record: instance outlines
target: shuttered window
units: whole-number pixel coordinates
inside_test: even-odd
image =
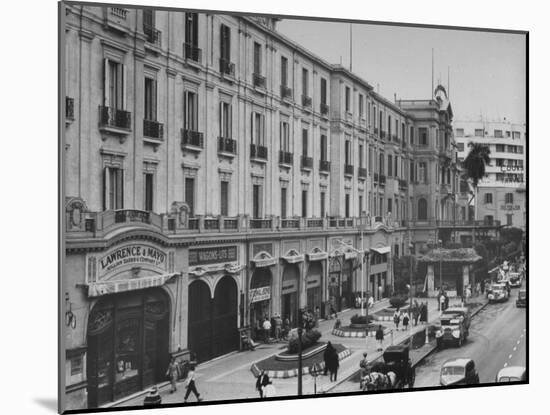
[[[287,188],[281,188],[281,218],[283,218],[283,219],[287,217]]]
[[[185,203],[188,205],[189,209],[189,216],[192,217],[195,215],[194,206],[194,200],[195,182],[194,178],[188,178],[190,177],[186,178],[185,179]]]
[[[222,216],[228,216],[228,212],[229,190],[229,182],[225,181],[221,181],[221,185],[220,190],[221,188],[220,203],[220,212]]]
[[[145,77],[145,88],[144,111],[144,116],[146,120],[157,121],[157,84],[156,80]]]
[[[121,168],[113,167],[104,167],[104,210],[123,209],[123,171]]]
[[[190,91],[185,91],[184,96],[184,129],[192,131],[198,131],[198,97],[197,93]]]
[[[149,211],[153,211],[153,197],[153,193],[154,175],[151,173],[146,173],[145,175],[144,173],[145,189],[144,206],[144,210]]]

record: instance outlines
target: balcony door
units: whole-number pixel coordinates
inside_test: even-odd
[[[124,109],[124,65],[111,59],[104,59],[104,106],[116,109]]]

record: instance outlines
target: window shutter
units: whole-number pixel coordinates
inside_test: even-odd
[[[103,77],[104,92],[103,101],[103,105],[108,107],[110,105],[109,100],[109,60],[104,58]]]

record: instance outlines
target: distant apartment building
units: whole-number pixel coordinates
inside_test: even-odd
[[[486,222],[499,221],[501,226],[506,226],[526,229],[526,143],[527,139],[524,124],[516,124],[505,120],[499,121],[488,121],[484,120],[470,121],[457,121],[453,122],[459,161],[464,160],[469,152],[469,142],[485,144],[489,147],[491,163],[486,167],[486,176],[479,184],[473,206],[469,206],[470,214],[466,205],[461,206],[461,214],[465,219],[474,215],[476,220],[482,220]],[[462,199],[468,198],[464,192]],[[463,186],[463,191],[468,190]]]

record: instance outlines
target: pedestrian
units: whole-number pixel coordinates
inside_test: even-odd
[[[382,328],[382,325],[379,325],[378,329],[376,331],[375,338],[378,344],[377,352],[378,351],[382,351],[383,349],[384,332]]]
[[[416,303],[413,309],[413,316],[414,324],[415,328],[418,324],[418,321],[420,313],[419,307]]]
[[[264,333],[264,340],[267,344],[269,341],[269,340],[271,329],[271,324],[267,316],[266,315],[262,326]]]
[[[321,311],[319,306],[318,305],[315,309],[315,327],[317,328],[319,325],[319,321],[321,317]]]
[[[368,374],[368,368],[369,362],[367,358],[367,352],[364,352],[363,354],[363,358],[360,362],[360,373],[361,379]]]
[[[337,318],[337,313],[333,305],[331,303],[330,310],[331,318]]]
[[[368,301],[367,308],[372,308],[374,304],[374,299],[372,295],[370,295]]]
[[[276,390],[272,382],[270,380],[267,385],[264,388],[263,394],[264,398],[272,397],[276,396]]]
[[[332,381],[336,382],[337,380],[337,374],[339,366],[339,359],[338,354],[334,348],[332,346],[330,353],[329,359],[330,363],[329,369],[330,375],[330,379],[331,383]]]
[[[330,341],[328,341],[323,355],[323,359],[325,364],[324,371],[324,375],[326,376],[328,371],[330,370],[331,360],[331,356],[333,348],[333,347]]]
[[[152,389],[151,389],[149,394],[145,397],[143,406],[157,406],[161,404],[161,398],[158,392],[158,387],[154,385]]]
[[[169,379],[171,384],[171,388],[170,393],[174,393],[177,389],[178,369],[178,365],[175,357],[172,357],[169,364],[166,374],[167,378]]]
[[[270,337],[276,338],[275,327],[276,325],[275,320],[275,316],[272,316],[270,320],[271,327],[270,332]]]
[[[281,338],[282,324],[283,323],[281,318],[280,314],[276,314],[275,319],[275,336],[277,340],[280,340]]]
[[[393,319],[395,326],[396,330],[399,330],[399,325],[401,318],[401,316],[399,308],[397,308],[394,314]]]
[[[439,301],[439,310],[442,312],[444,309],[445,300],[445,296],[443,292],[443,291],[440,292]]]
[[[406,331],[408,327],[409,321],[409,315],[406,311],[403,317],[403,330]]]
[[[260,398],[264,398],[264,389],[270,382],[270,380],[268,374],[264,371],[266,370],[261,370],[256,382],[256,388],[259,392]]]
[[[200,396],[200,394],[197,389],[196,386],[196,376],[195,367],[191,365],[187,378],[186,383],[187,391],[184,398],[184,403],[186,403],[189,396],[191,392],[193,392],[199,402],[203,400]]]

